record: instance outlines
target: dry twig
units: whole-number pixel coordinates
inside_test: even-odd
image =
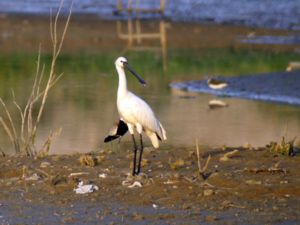
[[[198,166],[199,173],[204,181],[205,179],[206,181],[207,177],[205,174],[205,170],[206,172],[209,163],[211,159],[211,156],[209,155],[203,168],[201,165],[200,158],[200,156],[198,142],[197,138],[196,141],[196,150],[197,154]]]
[[[36,156],[40,153],[45,155],[49,151],[53,138],[59,135],[61,129],[56,132],[50,132],[42,147],[37,148],[36,143],[37,132],[49,93],[49,91],[63,75],[62,73],[57,75],[55,72],[56,61],[61,51],[62,47],[70,20],[72,9],[72,4],[64,26],[63,31],[60,37],[58,37],[57,28],[58,19],[63,5],[63,0],[62,0],[53,22],[52,15],[50,22],[50,32],[52,43],[52,57],[50,70],[47,77],[47,79],[44,83],[45,73],[45,65],[41,65],[41,46],[39,49],[36,65],[36,71],[32,88],[26,104],[24,108],[19,105],[15,99],[14,93],[12,93],[13,97],[13,103],[18,111],[21,119],[21,124],[15,124],[17,119],[12,117],[11,114],[3,100],[0,97],[0,102],[4,109],[6,119],[0,116],[0,124],[8,136],[15,149],[16,153],[25,153],[29,156]],[[33,115],[33,109],[35,108],[39,109],[37,115]]]

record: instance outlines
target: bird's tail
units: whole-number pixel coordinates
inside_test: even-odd
[[[158,148],[159,146],[159,140],[157,134],[153,132],[146,132],[147,136],[149,137],[154,148]]]
[[[154,148],[158,148],[159,146],[159,141],[164,140],[168,139],[167,138],[166,136],[166,132],[165,130],[161,124],[162,123],[159,123],[160,129],[159,135],[157,132],[147,131],[146,129],[146,133],[148,137],[149,137]]]
[[[166,132],[161,123],[159,123],[160,128],[162,136],[162,139],[165,140],[167,139]]]

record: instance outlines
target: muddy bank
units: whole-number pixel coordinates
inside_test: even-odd
[[[198,173],[197,156],[195,148],[179,149],[162,149],[156,152],[151,148],[146,149],[142,170],[144,174],[134,179],[126,174],[131,172],[130,165],[132,154],[128,147],[121,149],[117,146],[114,150],[103,150],[89,155],[92,163],[82,160],[82,155],[54,155],[39,159],[29,159],[24,157],[10,156],[0,158],[0,189],[0,223],[5,224],[51,224],[55,223],[66,224],[117,224],[121,223],[130,224],[211,224],[291,224],[299,222],[300,214],[298,209],[300,196],[300,185],[299,152],[293,157],[277,155],[264,148],[254,148],[250,146],[238,148],[209,149],[205,147],[200,147],[200,156],[202,167],[210,154],[211,159],[204,174],[208,178],[204,181]],[[98,186],[98,190],[87,194],[76,194],[74,190],[80,181]]]
[[[300,1],[298,0],[283,2],[279,0],[270,1],[264,0],[254,0],[250,1],[244,0],[235,1],[229,0],[212,0],[208,1],[198,0],[175,0],[171,1],[166,1],[165,13],[164,17],[171,21],[200,22],[205,23],[228,24],[277,29],[281,29],[300,30]],[[40,2],[33,0],[2,0],[0,3],[0,12],[5,13],[21,13],[43,15],[49,15],[50,9],[57,9],[61,0],[47,0]],[[83,14],[96,15],[109,20],[113,19],[126,18],[126,15],[116,14],[116,1],[112,0],[108,1],[74,0],[73,9],[74,14]],[[156,8],[160,1],[139,1],[142,8]],[[65,1],[63,10],[66,14],[72,1]],[[157,16],[151,14],[139,16],[146,18],[152,18]],[[126,5],[127,1],[123,1],[123,4]]]
[[[206,93],[215,95],[220,96],[241,98],[258,100],[274,102],[279,103],[290,104],[300,106],[300,95],[298,90],[300,89],[300,76],[299,72],[284,72],[280,73],[272,73],[268,74],[248,75],[236,77],[226,78],[219,77],[218,79],[228,84],[228,86],[222,89],[213,89],[208,86],[207,80],[191,81],[179,83],[173,83],[169,85],[173,88],[180,89],[189,91],[194,92]]]
[[[171,22],[167,22],[166,36],[168,49],[191,49],[216,48],[251,48],[264,49],[274,51],[294,51],[298,46],[295,44],[266,45],[262,44],[257,45],[252,43],[241,42],[241,38],[248,37],[250,33],[256,37],[268,35],[273,36],[286,36],[295,35],[295,32],[283,30],[274,30],[225,25],[202,25],[190,23]],[[2,15],[0,18],[0,48],[3,53],[24,52],[37,52],[39,43],[42,45],[42,52],[51,52],[51,44],[49,26],[49,17],[45,17],[28,15]],[[63,50],[64,53],[88,52],[93,53],[101,51],[116,49],[121,51],[126,47],[127,42],[119,38],[117,32],[117,25],[115,21],[108,21],[102,20],[95,16],[80,16],[74,15],[71,20],[69,29],[64,43]],[[143,32],[157,32],[159,25],[157,21],[142,21]],[[143,41],[142,46],[158,46],[157,40],[144,42]],[[62,27],[63,18],[59,23],[59,28]],[[124,29],[126,24],[122,24]],[[190,33],[187,37],[186,33]]]

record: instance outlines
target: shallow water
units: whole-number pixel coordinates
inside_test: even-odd
[[[300,107],[229,98],[224,100],[228,103],[229,107],[209,111],[208,102],[214,96],[199,94],[192,94],[171,90],[168,86],[170,82],[192,80],[218,75],[234,75],[283,70],[287,62],[298,57],[287,52],[279,53],[275,50],[268,52],[261,52],[251,48],[238,50],[235,44],[227,36],[233,35],[232,28],[209,26],[210,32],[206,32],[208,28],[196,25],[187,26],[194,35],[205,37],[202,41],[203,45],[209,42],[211,49],[214,43],[217,49],[207,50],[202,46],[193,47],[193,43],[198,44],[198,38],[188,40],[191,48],[181,47],[172,47],[187,31],[171,23],[168,40],[171,44],[168,53],[168,70],[163,73],[160,54],[144,52],[133,53],[127,53],[130,63],[146,81],[148,85],[142,88],[133,77],[129,76],[129,87],[133,92],[142,97],[150,104],[167,131],[168,139],[162,148],[170,148],[174,146],[194,146],[196,138],[202,146],[218,146],[225,145],[234,146],[249,143],[256,146],[279,140],[282,135],[292,138],[300,133]],[[117,46],[124,44],[116,39],[115,23],[111,29],[109,23],[100,24],[95,20],[89,21],[89,27],[83,18],[77,22],[74,18],[66,44],[67,53],[62,54],[58,68],[58,72],[64,72],[63,79],[51,90],[39,130],[40,142],[46,138],[50,130],[63,129],[61,134],[55,141],[50,153],[62,153],[85,152],[111,146],[102,142],[104,138],[114,121],[118,119],[116,104],[116,94],[118,81],[113,62],[123,49],[110,47],[104,51],[101,47],[107,47],[107,43],[113,44],[111,38]],[[36,58],[35,54],[24,53],[24,51],[35,52],[32,48],[38,42],[36,32],[43,37],[48,35],[48,21],[35,21],[20,19],[26,26],[15,35],[14,26],[9,26],[8,19],[0,20],[6,24],[5,30],[12,35],[7,39],[3,38],[2,46],[10,45],[1,56],[0,69],[0,90],[1,96],[8,103],[11,99],[11,88],[13,88],[17,100],[21,105],[25,104],[26,96],[30,90],[32,75],[35,71],[34,64]],[[7,137],[1,129],[0,141],[1,147],[6,151],[11,150]],[[106,25],[105,32],[94,34],[96,25],[100,27]],[[222,34],[226,39],[218,38],[211,43],[211,37],[216,38],[214,30]],[[122,142],[131,142],[128,134]],[[18,19],[10,23],[19,25]],[[18,116],[18,111],[14,110],[13,116]],[[98,53],[92,50],[93,46],[98,49]],[[234,32],[248,32],[242,29]],[[85,43],[78,48],[78,43]],[[236,36],[231,38],[236,41]],[[96,41],[94,36],[99,37]]]
[[[169,89],[168,84],[172,77],[161,79],[160,75],[139,72],[149,84],[145,87],[141,87],[135,79],[129,79],[129,86],[132,91],[141,96],[152,106],[168,133],[168,140],[163,146],[167,148],[174,146],[193,146],[197,138],[202,145],[214,146],[227,145],[234,146],[249,143],[253,145],[264,145],[273,140],[277,140],[286,133],[291,138],[300,133],[300,108],[292,106],[229,98],[224,99],[229,105],[229,107],[213,110],[208,109],[208,101],[215,97],[202,94],[190,94]],[[116,98],[117,84],[116,73],[109,75],[101,75],[101,68],[98,74],[85,74],[85,77],[78,77],[67,74],[51,92],[41,126],[41,135],[45,138],[49,131],[61,127],[63,130],[61,136],[55,141],[51,153],[60,153],[86,152],[108,146],[102,142],[113,122],[118,119],[116,104]],[[28,86],[20,86],[16,95],[26,91]],[[128,134],[123,140],[128,143],[130,139]],[[188,79],[188,74],[185,74],[185,79]]]

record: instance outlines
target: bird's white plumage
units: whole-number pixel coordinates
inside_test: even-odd
[[[127,59],[123,57],[119,57],[115,63],[116,67],[119,77],[119,83],[117,101],[117,106],[119,114],[121,118],[128,126],[129,131],[132,135],[136,129],[139,134],[141,134],[143,130],[150,139],[152,143],[155,148],[159,147],[159,144],[157,134],[161,139],[166,140],[166,133],[163,127],[148,104],[143,100],[139,97],[132,93],[127,90],[127,82],[124,69],[124,62],[127,63]]]

